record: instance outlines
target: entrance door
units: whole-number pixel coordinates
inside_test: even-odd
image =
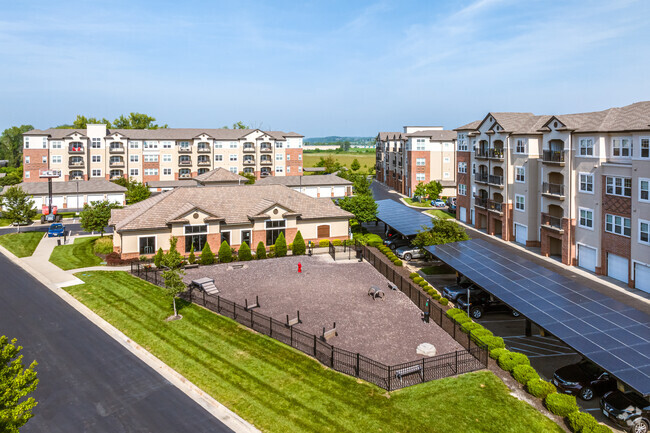
[[[515,242],[524,245],[526,245],[527,237],[527,226],[526,226],[519,224],[514,224],[515,234]]]
[[[614,254],[608,253],[607,258],[608,263],[607,264],[608,276],[620,281],[627,283],[628,281],[628,259]]]
[[[594,272],[597,264],[597,249],[583,245],[578,245],[578,266],[587,270]]]
[[[650,266],[639,263],[635,263],[635,288],[636,288],[645,292],[650,293]]]
[[[466,220],[466,208],[464,207],[459,207],[459,213],[460,221],[464,222],[468,222]]]

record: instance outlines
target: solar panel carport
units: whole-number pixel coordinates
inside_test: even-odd
[[[378,204],[378,213],[377,218],[404,236],[413,236],[422,230],[422,226],[431,227],[431,218],[418,211],[398,203],[393,200],[388,199],[375,202]]]
[[[553,334],[575,350],[607,371],[631,388],[645,396],[650,395],[650,315],[633,308],[536,264],[517,254],[481,239],[465,241],[427,247],[428,251],[525,316],[542,328]]]

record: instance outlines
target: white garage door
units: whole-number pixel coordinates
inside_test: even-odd
[[[107,200],[112,203],[116,203],[120,205],[123,205],[124,201],[124,194],[108,194],[107,196]]]
[[[514,224],[515,234],[515,242],[523,245],[526,245],[527,237],[527,226],[526,226],[519,224]]]
[[[334,197],[344,197],[345,195],[345,187],[334,187]]]
[[[52,199],[52,204],[53,206],[57,206],[57,208],[59,211],[63,209],[64,197],[62,196],[53,196]],[[44,203],[48,205],[49,199],[45,198],[47,199],[44,199]]]
[[[578,266],[592,272],[596,272],[597,258],[597,249],[583,245],[578,245]]]
[[[320,187],[320,197],[331,197],[332,189],[331,187]]]
[[[83,196],[82,195],[76,196],[78,195],[74,195],[70,196],[67,196],[67,208],[79,208],[83,206],[78,204],[79,203],[83,200]]]
[[[43,200],[43,198],[41,197],[32,197],[32,199],[34,203],[34,208],[35,208],[40,212],[42,208]]]
[[[304,188],[304,193],[309,196],[312,197],[317,197],[318,191],[317,187],[308,187]]]
[[[98,201],[104,201],[104,195],[102,194],[96,195],[98,194],[88,194],[87,197],[87,203],[90,204],[93,202]]]
[[[459,207],[459,216],[461,221],[463,222],[467,222],[466,219],[466,208],[464,207]]]
[[[609,253],[607,255],[608,265],[608,276],[623,282],[628,283],[628,259]]]
[[[650,293],[650,266],[639,263],[635,263],[635,286],[636,288],[645,292]]]

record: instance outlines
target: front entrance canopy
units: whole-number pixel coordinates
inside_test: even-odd
[[[427,247],[428,251],[525,316],[542,328],[553,334],[580,353],[644,396],[650,395],[650,315],[644,313],[534,263],[515,253],[481,239],[465,241]]]
[[[423,226],[426,228],[431,228],[431,218],[415,210],[389,199],[381,200],[376,202],[378,206],[378,213],[377,218],[404,236],[413,236],[423,230]]]

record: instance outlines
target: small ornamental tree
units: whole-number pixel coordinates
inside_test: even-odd
[[[90,204],[92,205],[85,204],[81,213],[80,214],[80,223],[83,230],[91,232],[98,231],[102,236],[110,218],[112,209],[117,208],[117,204],[106,200],[102,201],[95,201]]]
[[[153,259],[156,267],[159,268],[162,266],[162,262],[164,257],[164,253],[162,249],[163,248],[159,248],[156,254]]]
[[[201,265],[210,265],[214,263],[215,259],[214,253],[212,251],[208,242],[206,242],[202,251],[199,261]]]
[[[183,258],[176,248],[178,239],[175,237],[170,238],[170,249],[167,254],[164,255],[162,263],[168,269],[163,272],[162,275],[165,282],[165,288],[169,296],[171,296],[173,301],[174,317],[178,317],[176,305],[175,301],[177,296],[185,290],[185,285],[182,279],[181,275],[184,275],[184,271],[181,268]]]
[[[189,264],[193,264],[196,262],[196,258],[193,244],[192,244],[190,252],[188,259]]]
[[[298,230],[296,235],[293,241],[292,252],[293,255],[304,255],[306,251],[306,246],[303,238],[300,231]]]
[[[355,158],[351,164],[351,169],[354,171],[356,171],[360,169],[360,167],[361,167],[359,162],[358,159]]]
[[[222,263],[228,263],[232,261],[232,252],[229,245],[227,241],[224,240],[221,245],[219,249],[218,254],[219,262]]]
[[[266,249],[264,243],[261,241],[260,241],[257,246],[256,251],[256,259],[266,259]]]
[[[248,261],[252,260],[252,256],[250,248],[246,242],[243,242],[240,247],[239,251],[238,252],[238,259],[241,261]]]
[[[21,401],[23,398],[34,391],[39,382],[35,369],[37,362],[33,361],[28,368],[24,368],[22,361],[23,356],[19,354],[23,347],[17,346],[15,337],[10,343],[6,336],[0,336],[0,432],[18,433],[20,428],[33,416],[32,410],[38,403],[31,397]]]
[[[31,220],[37,213],[36,209],[33,208],[34,202],[19,186],[13,186],[8,188],[7,192],[0,197],[0,204],[3,208],[3,217],[12,221],[10,222],[18,223],[18,231],[20,231],[20,224]]]
[[[274,243],[275,249],[275,253],[276,257],[283,257],[287,255],[287,247],[286,240],[283,233],[281,232],[276,240],[275,245]]]

